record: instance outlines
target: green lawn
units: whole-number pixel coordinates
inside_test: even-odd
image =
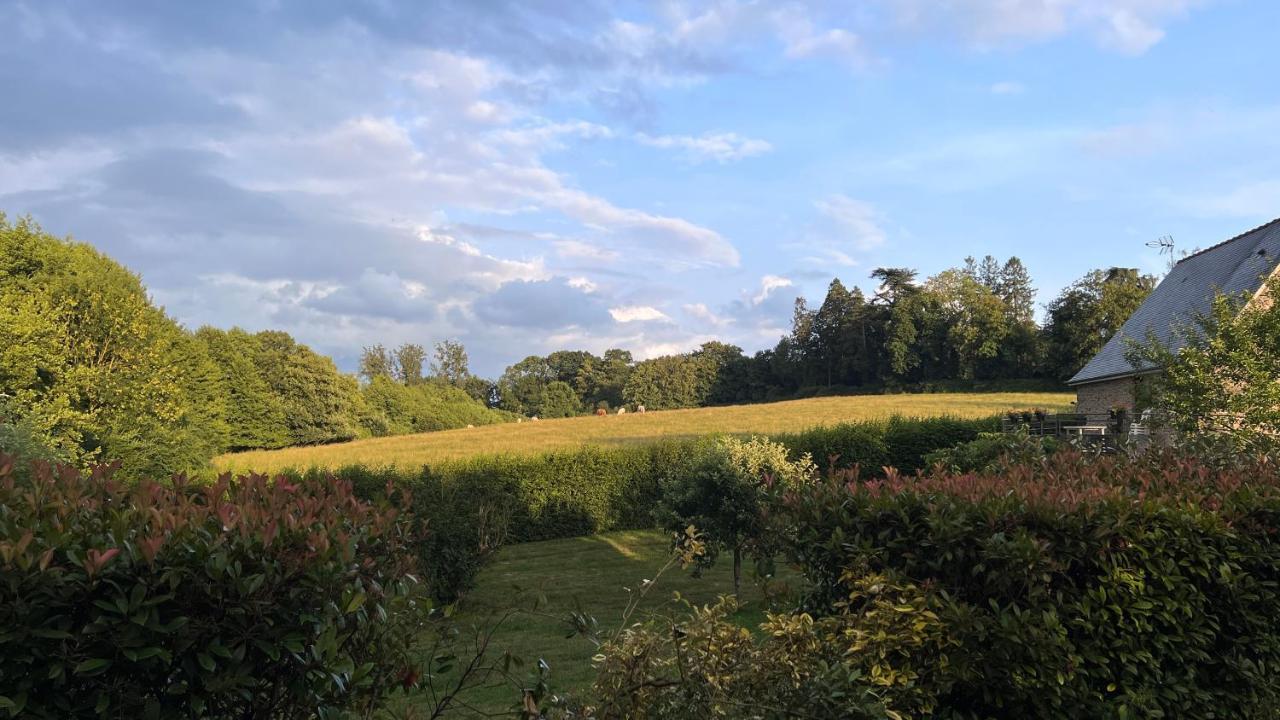
[[[592,680],[591,658],[596,652],[595,644],[581,636],[566,639],[570,626],[559,619],[577,609],[596,618],[602,631],[612,631],[621,625],[629,595],[626,588],[636,589],[643,580],[652,578],[670,557],[668,536],[656,531],[624,531],[589,537],[522,544],[503,548],[496,562],[482,573],[478,587],[464,600],[456,618],[464,625],[490,622],[493,613],[539,595],[546,601],[537,614],[521,614],[511,619],[495,637],[495,654],[508,650],[534,664],[541,657],[550,667],[552,686],[556,692],[585,688]],[[676,566],[663,575],[641,604],[632,621],[677,608],[671,597],[676,592],[697,605],[708,604],[733,590],[728,556],[698,579]],[[492,713],[508,709],[520,699],[509,685],[476,690],[466,698],[469,703]],[[739,622],[753,626],[764,620],[763,596],[749,577],[744,577],[743,593],[746,606],[736,615]]]

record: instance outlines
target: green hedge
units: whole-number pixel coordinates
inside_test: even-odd
[[[685,475],[703,439],[682,439],[612,448],[589,446],[531,456],[481,456],[427,466],[415,471],[348,466],[331,473],[352,482],[357,493],[368,499],[382,494],[387,486],[408,487],[414,495],[415,516],[427,526],[426,541],[421,544],[421,565],[427,569],[429,582],[438,599],[450,600],[469,589],[488,556],[502,544],[582,536],[613,530],[655,527],[661,479]],[[823,468],[828,457],[839,456],[838,467],[859,465],[868,476],[889,464],[912,470],[923,465],[922,455],[972,438],[998,421],[941,419],[920,420],[898,419],[823,427],[775,438],[797,454],[810,453]],[[311,470],[294,476],[323,477],[332,471]]]
[[[1275,718],[1280,710],[1280,625],[1280,471],[1274,462],[1223,471],[1175,455],[1087,458],[1067,450],[1031,464],[1010,466],[998,474],[948,474],[861,482],[851,477],[835,477],[793,497],[788,510],[789,557],[802,568],[811,589],[809,608],[820,615],[840,612],[852,577],[886,573],[928,589],[944,603],[939,613],[955,646],[920,684],[939,689],[937,715],[942,717]]]
[[[208,484],[115,482],[108,467],[83,474],[70,467],[36,463],[29,472],[16,473],[14,457],[0,453],[0,718],[339,718],[349,709],[377,708],[418,663],[409,648],[425,616],[415,579],[409,526],[398,512],[358,501],[346,483],[326,481],[292,485],[254,476]]]

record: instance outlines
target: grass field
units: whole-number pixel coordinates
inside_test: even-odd
[[[895,415],[923,417],[946,415],[967,418],[992,416],[1011,409],[1066,410],[1073,398],[1070,393],[958,393],[942,394],[866,395],[816,398],[772,403],[678,410],[598,417],[594,416],[504,424],[429,433],[359,440],[340,444],[227,454],[214,459],[217,470],[271,472],[287,468],[336,467],[349,464],[414,466],[437,461],[493,453],[530,454],[585,444],[618,445],[647,441],[665,437],[689,437],[717,433],[783,433],[842,422],[886,418]]]
[[[608,633],[621,626],[629,595],[626,588],[636,588],[643,579],[652,579],[669,557],[668,537],[657,531],[625,531],[589,537],[520,544],[503,548],[496,562],[481,574],[478,587],[464,600],[456,617],[463,626],[487,624],[500,611],[525,601],[514,600],[520,587],[528,598],[540,594],[545,602],[536,614],[515,615],[495,636],[491,650],[497,655],[507,651],[533,665],[541,658],[551,667],[551,679],[555,692],[585,688],[594,678],[590,659],[597,651],[595,644],[583,636],[565,638],[570,626],[560,619],[575,610],[596,618],[602,632]],[[696,605],[712,604],[720,594],[732,594],[730,563],[722,561],[697,578],[676,566],[663,575],[630,619],[633,623],[655,613],[681,610],[671,599],[675,592]],[[475,690],[465,698],[468,703],[494,713],[510,708],[519,698],[506,684]],[[763,600],[756,584],[744,577],[743,592],[745,606],[734,619],[753,628],[764,620]]]

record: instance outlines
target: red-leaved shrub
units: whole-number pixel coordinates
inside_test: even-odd
[[[292,483],[256,475],[198,485],[176,476],[170,483],[113,481],[110,467],[83,474],[71,468],[38,463],[20,476],[13,471],[13,458],[0,453],[0,714],[39,718],[126,717],[304,718],[336,717],[348,710],[367,715],[393,687],[413,675],[406,651],[421,619],[407,525],[392,507],[371,505],[354,497],[348,483],[334,480]]]

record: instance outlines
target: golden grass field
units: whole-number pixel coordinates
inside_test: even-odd
[[[589,444],[612,446],[669,438],[691,437],[717,433],[742,434],[776,434],[851,421],[886,418],[896,415],[911,417],[953,416],[966,418],[987,417],[1012,409],[1044,408],[1049,411],[1067,410],[1073,398],[1070,393],[971,393],[874,395],[825,397],[772,403],[610,415],[503,424],[419,434],[365,439],[337,444],[226,454],[213,459],[218,471],[243,471],[272,472],[287,468],[332,467],[353,464],[411,467],[433,462],[484,454],[528,454]]]

